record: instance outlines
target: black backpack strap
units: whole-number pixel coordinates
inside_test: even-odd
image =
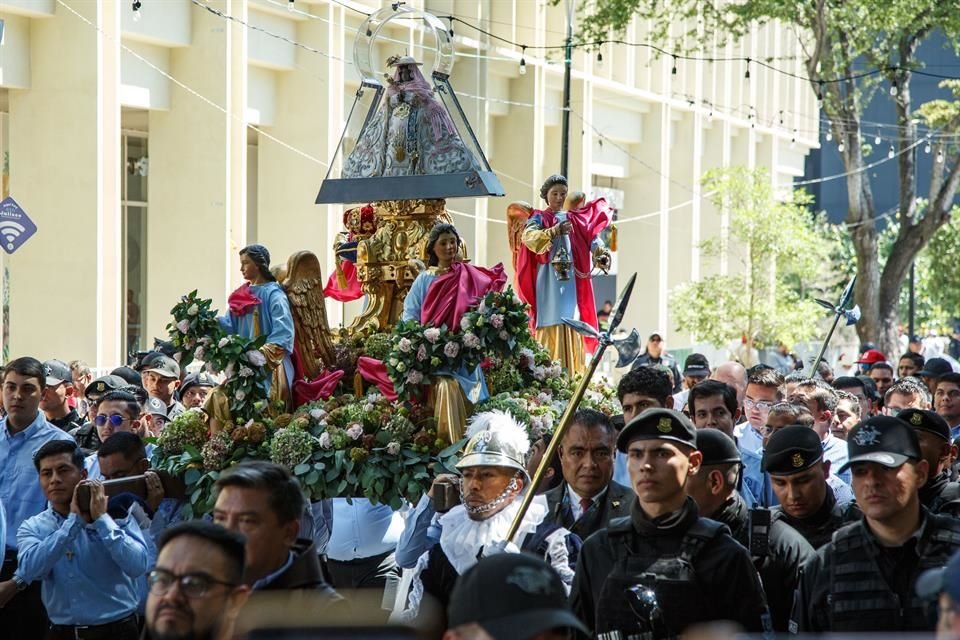
[[[678,554],[680,558],[691,565],[701,550],[712,540],[724,533],[729,534],[729,528],[724,524],[705,518],[699,518],[685,533],[681,542]]]

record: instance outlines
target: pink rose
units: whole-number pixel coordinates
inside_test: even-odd
[[[424,361],[428,359],[428,354],[425,345],[421,344],[418,350],[417,355],[417,359],[420,361]]]
[[[409,339],[404,337],[399,340],[398,344],[398,348],[401,352],[405,353],[409,353],[412,349],[412,343]]]
[[[358,440],[363,434],[363,429],[361,425],[357,423],[348,428],[346,432],[349,437],[354,440]]]
[[[183,319],[177,323],[176,327],[181,333],[185,334],[189,331],[190,327],[190,323],[188,319]]]
[[[460,348],[458,344],[454,342],[447,342],[444,348],[444,353],[448,358],[452,358],[456,357],[459,352]]]
[[[407,375],[406,382],[410,384],[416,385],[421,383],[423,379],[422,373],[416,370],[411,370]]]
[[[504,316],[501,314],[492,314],[490,317],[490,322],[492,326],[496,329],[502,329],[504,321]]]
[[[440,334],[440,329],[432,327],[424,330],[424,336],[429,342],[434,343],[438,341]]]

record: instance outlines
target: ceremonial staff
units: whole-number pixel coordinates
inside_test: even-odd
[[[816,373],[818,364],[822,360],[827,348],[841,317],[846,317],[847,321],[847,326],[855,324],[860,318],[861,314],[859,306],[855,305],[850,309],[845,308],[852,298],[856,277],[855,275],[849,283],[842,294],[839,303],[835,306],[828,301],[820,299],[815,299],[816,302],[825,308],[835,312],[835,317],[833,323],[828,333],[817,358],[813,360],[809,373],[809,377],[813,378]]]
[[[598,339],[599,345],[585,373],[564,412],[529,486],[525,492],[521,505],[511,524],[506,541],[512,541],[535,495],[536,489],[563,437],[595,371],[607,347],[613,345],[617,350],[619,355],[617,367],[629,365],[639,355],[639,334],[634,328],[628,336],[616,340],[611,337],[622,320],[636,280],[636,273],[634,273],[621,293],[617,302],[614,314],[610,318],[608,330],[599,332],[591,326],[581,321],[564,318],[563,322],[581,334]]]

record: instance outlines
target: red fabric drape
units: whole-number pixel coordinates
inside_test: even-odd
[[[251,311],[262,302],[250,289],[250,283],[245,283],[230,294],[228,301],[228,305],[232,314],[239,316],[245,315]]]
[[[577,272],[589,274],[592,270],[591,243],[610,222],[610,215],[604,198],[599,198],[578,209],[568,212],[567,220],[571,222],[572,230],[570,236],[573,264]],[[522,244],[518,247],[516,281],[518,294],[522,301],[530,305],[530,316],[531,332],[536,328],[536,280],[538,267],[548,263],[550,251],[538,255]],[[580,319],[594,327],[598,327],[592,280],[589,276],[584,277],[576,276],[577,303]],[[556,224],[556,214],[550,210],[534,211],[534,215],[540,215],[544,230]],[[597,348],[597,340],[585,337],[585,345],[590,352]]]
[[[374,384],[379,388],[384,397],[391,401],[396,401],[398,397],[387,371],[386,366],[382,361],[366,356],[360,356],[357,362],[357,370],[365,380]]]
[[[324,289],[324,295],[340,302],[347,302],[359,299],[363,296],[361,285],[357,277],[357,273],[355,265],[349,261],[343,261],[341,264],[341,270],[345,277],[347,282],[347,288],[340,289],[336,274],[331,274]]]
[[[451,266],[451,270],[439,276],[431,283],[422,305],[419,322],[439,327],[445,324],[450,331],[459,331],[460,320],[469,307],[477,303],[478,299],[492,291],[501,291],[507,279],[502,263],[488,269],[460,262],[454,262]]]

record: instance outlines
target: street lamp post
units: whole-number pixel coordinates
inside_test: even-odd
[[[565,58],[565,63],[563,93],[562,136],[560,173],[569,179],[568,170],[569,148],[570,110],[571,77],[572,59],[573,23],[574,0],[566,0],[567,26],[564,54]]]

